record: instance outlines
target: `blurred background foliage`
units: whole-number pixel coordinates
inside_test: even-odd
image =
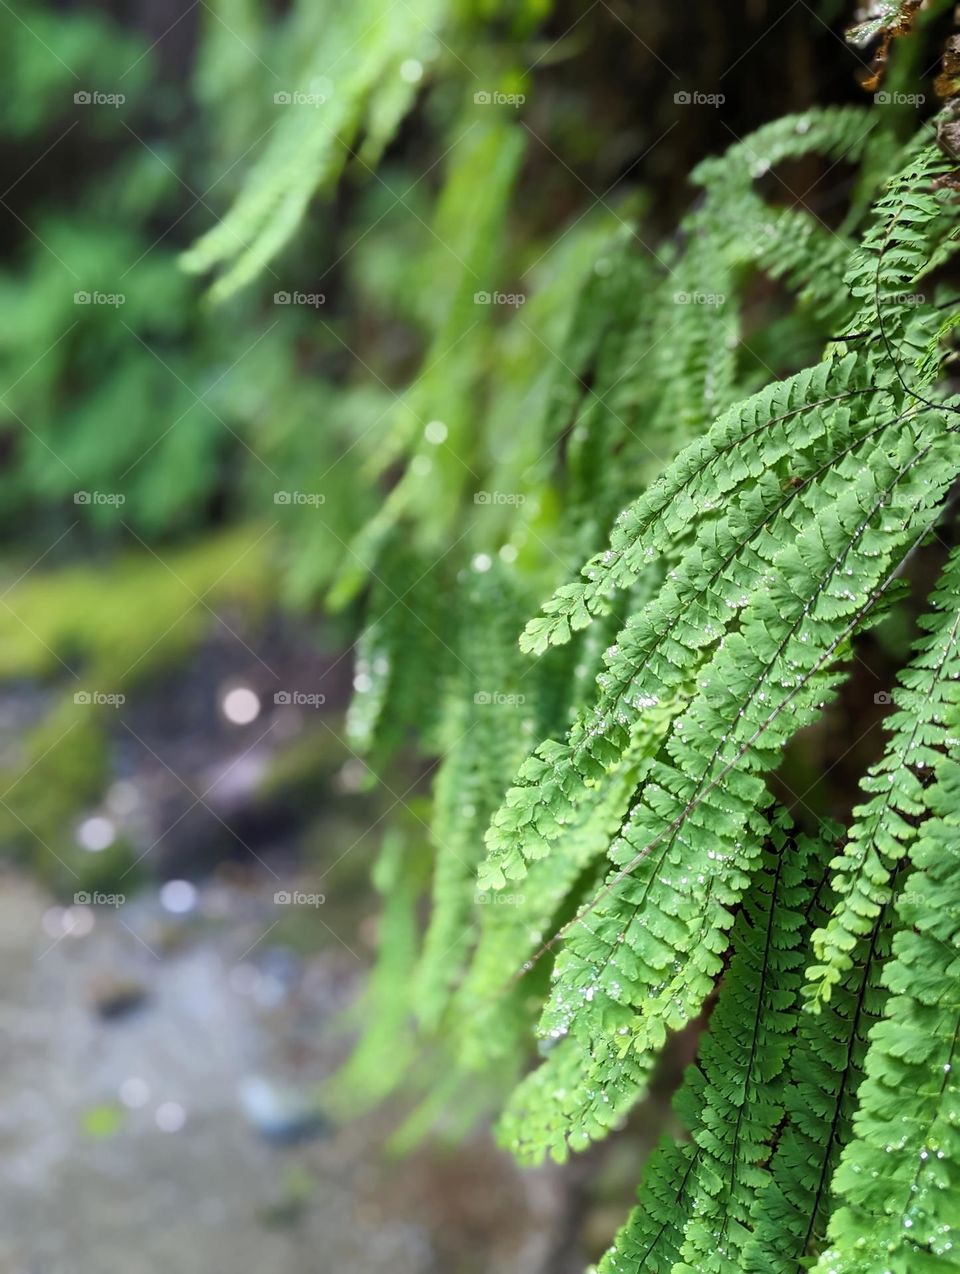
[[[6,8],[0,143],[8,174],[0,297],[1,519],[5,536],[0,672],[44,686],[44,709],[4,751],[3,834],[51,880],[89,867],[69,828],[106,780],[110,711],[80,711],[72,700],[79,686],[115,693],[180,657],[232,606],[251,634],[278,607],[327,617],[325,643],[340,650],[358,628],[358,595],[372,589],[370,614],[393,613],[365,630],[366,662],[380,667],[406,642],[402,676],[387,677],[354,721],[359,742],[373,735],[378,703],[391,699],[397,728],[440,718],[437,688],[450,671],[461,622],[441,597],[472,560],[497,560],[527,609],[546,593],[674,447],[664,411],[659,439],[622,432],[609,465],[590,441],[591,354],[613,322],[639,350],[649,336],[633,306],[658,271],[653,244],[692,197],[682,179],[693,160],[782,111],[856,94],[832,9],[789,11],[757,60],[748,50],[770,21],[762,3],[722,17],[704,2],[683,16],[598,4],[585,13],[542,1],[270,6],[250,0],[219,0],[180,11],[161,3],[64,9],[21,0]],[[670,365],[615,386],[615,412],[629,424],[670,382]],[[763,362],[789,364],[803,324],[784,316],[753,347]],[[726,87],[726,111],[677,109],[675,65],[704,92]],[[476,294],[500,292],[523,303],[477,305]],[[314,304],[276,303],[277,295],[300,293]],[[83,305],[82,293],[124,300]]]

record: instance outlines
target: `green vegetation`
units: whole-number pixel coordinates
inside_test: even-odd
[[[960,402],[954,382],[959,218],[955,159],[915,109],[947,6],[890,6],[860,41],[897,27],[886,87],[869,105],[823,105],[775,117],[692,167],[675,227],[651,183],[570,200],[568,176],[604,138],[573,118],[584,99],[550,80],[555,50],[582,66],[539,2],[294,7],[280,19],[243,0],[206,8],[189,104],[100,19],[25,8],[14,42],[34,97],[8,107],[7,138],[59,130],[68,94],[96,49],[98,83],[130,83],[123,111],[91,105],[76,126],[100,160],[69,172],[78,198],[68,217],[32,186],[31,227],[0,281],[7,309],[21,316],[0,341],[13,458],[3,477],[8,526],[35,515],[8,598],[11,636],[0,655],[5,676],[52,679],[62,691],[8,773],[50,843],[103,777],[96,716],[62,740],[72,687],[47,651],[71,650],[85,676],[119,689],[148,632],[163,632],[143,673],[203,631],[191,594],[265,610],[278,603],[337,613],[358,642],[348,742],[389,785],[411,743],[435,766],[429,807],[385,839],[373,879],[382,899],[381,956],[359,1015],[370,1025],[334,1091],[354,1107],[404,1084],[423,1096],[397,1142],[501,1108],[498,1136],[523,1162],[565,1157],[618,1130],[644,1095],[669,1035],[710,1019],[674,1104],[683,1134],[663,1141],[646,1166],[637,1204],[599,1270],[933,1274],[958,1267],[960,935],[960,564],[954,491],[960,474]],[[856,795],[826,781],[889,706]],[[123,305],[74,304],[76,290],[127,295]],[[66,69],[38,64],[38,29]],[[78,536],[103,560],[75,566]],[[51,772],[63,780],[56,802],[43,793]],[[125,497],[73,504],[76,491]]]

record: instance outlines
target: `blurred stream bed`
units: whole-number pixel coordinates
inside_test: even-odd
[[[0,877],[0,960],[4,971],[0,1018],[4,1057],[0,1095],[0,1268],[7,1274],[191,1274],[266,1268],[277,1274],[389,1271],[393,1274],[537,1274],[548,1267],[565,1200],[560,1170],[521,1173],[480,1134],[458,1148],[427,1147],[402,1160],[390,1160],[380,1149],[391,1125],[387,1111],[339,1124],[325,1118],[317,1102],[318,1087],[343,1058],[347,1042],[337,1019],[362,985],[365,964],[328,934],[308,955],[276,942],[275,881],[209,880],[166,890],[147,888],[120,906],[60,907],[26,875],[11,871]],[[306,884],[291,878],[282,882],[290,894]]]

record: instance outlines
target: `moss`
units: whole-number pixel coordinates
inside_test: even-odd
[[[54,704],[18,742],[12,763],[0,770],[0,838],[41,877],[62,892],[116,885],[133,861],[131,849],[119,842],[103,853],[91,856],[78,846],[73,828],[81,814],[99,803],[110,780],[109,737],[117,724],[126,691],[161,667],[181,659],[216,621],[211,610],[232,603],[242,604],[246,615],[264,610],[272,599],[266,557],[257,528],[244,528],[163,557],[147,552],[125,554],[100,568],[81,565],[29,576],[11,590],[5,601],[11,615],[0,650],[0,679],[26,678],[55,679]]]
[[[0,650],[0,678],[66,674],[65,662],[79,677],[77,688],[83,689],[88,678],[102,679],[92,687],[106,692],[134,682],[152,668],[182,656],[211,625],[211,607],[241,602],[246,613],[262,611],[273,597],[260,527],[246,526],[175,551],[145,550],[123,554],[101,565],[78,565],[42,573],[30,573],[4,597],[8,620]]]

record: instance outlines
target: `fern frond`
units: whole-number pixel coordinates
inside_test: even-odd
[[[519,771],[523,786],[510,792],[488,835],[491,867],[498,864],[510,876],[522,874],[522,862],[535,856],[559,833],[563,797],[574,803],[588,782],[597,781],[630,741],[636,747],[645,736],[649,748],[693,694],[698,673],[768,568],[769,550],[794,536],[817,515],[813,498],[822,479],[862,439],[880,431],[890,412],[888,395],[862,399],[865,418],[834,402],[815,413],[822,426],[807,452],[800,437],[790,457],[767,456],[772,467],[745,499],[735,499],[714,519],[704,518],[694,543],[668,577],[655,603],[633,613],[608,654],[595,705],[579,716],[563,745],[548,743]]]
[[[845,157],[855,160],[861,153],[872,124],[870,113],[858,107],[833,107],[788,115],[764,125],[728,148],[722,155],[705,159],[692,170],[691,181],[706,187],[718,185],[736,185],[744,187],[785,161],[813,153],[835,160]]]
[[[903,928],[894,938],[894,957],[883,974],[891,993],[882,1021],[872,1030],[851,1141],[844,1152],[832,1184],[843,1204],[830,1223],[829,1245],[816,1269],[821,1273],[860,1274],[886,1269],[900,1274],[956,1268],[960,1220],[960,1094],[956,1074],[960,1033],[960,766],[952,755],[940,761],[936,783],[927,796],[933,814],[909,853],[914,867],[896,907]],[[959,714],[955,705],[949,711],[951,748],[957,748]]]
[[[555,1042],[544,1061],[520,1082],[514,1091],[497,1126],[498,1141],[522,1163],[535,1164],[548,1155],[557,1162],[565,1162],[571,1149],[576,1152],[607,1136],[645,1093],[653,1068],[652,1059],[639,1057],[633,1052],[619,1053],[612,1047],[600,1058],[590,1054],[580,1040],[568,1036]]]
[[[703,672],[698,697],[675,721],[663,758],[657,761],[610,857],[618,866],[593,907],[572,929],[557,963],[557,982],[544,1014],[545,1030],[565,1021],[581,987],[596,986],[595,1001],[580,1012],[580,1030],[603,1032],[605,1016],[642,1016],[631,1032],[637,1049],[660,1047],[666,1029],[679,1027],[696,1011],[717,972],[718,952],[766,830],[757,808],[763,793],[762,774],[774,765],[783,742],[801,725],[814,719],[841,674],[831,667],[905,552],[927,532],[931,514],[958,462],[956,444],[941,421],[933,423],[930,441],[916,450],[914,431],[903,426],[887,440],[902,462],[848,476],[823,518],[774,556],[766,585],[743,611],[739,631],[729,634]],[[680,969],[664,981],[662,971],[677,960]]]
[[[386,11],[363,3],[323,10],[324,36],[311,62],[289,68],[290,83],[274,98],[274,118],[266,132],[266,145],[249,171],[235,205],[182,258],[186,269],[200,273],[219,266],[225,271],[212,287],[210,296],[219,302],[230,297],[265,269],[299,227],[315,191],[328,188],[339,178],[361,129],[366,129],[365,158],[372,160],[407,111],[417,90],[400,76],[402,61],[419,56],[428,62],[432,32],[443,20],[445,9],[440,0],[420,0],[417,11],[403,4]],[[393,90],[374,99],[374,89],[392,83]]]
[[[785,1105],[786,1122],[769,1166],[769,1178],[756,1196],[750,1216],[751,1237],[744,1246],[742,1262],[745,1274],[796,1274],[810,1252],[820,1250],[834,1200],[830,1181],[843,1147],[848,1139],[870,1030],[882,1012],[886,994],[880,984],[884,960],[889,952],[890,904],[875,917],[871,931],[859,941],[831,1003],[821,1014],[800,1014],[795,1047],[790,1057]]]
[[[618,517],[608,549],[591,560],[581,571],[586,583],[565,584],[543,608],[544,617],[528,623],[521,645],[531,653],[543,653],[549,645],[564,644],[575,630],[587,626],[593,615],[606,612],[612,594],[633,584],[645,566],[659,554],[676,555],[678,545],[689,542],[696,521],[748,489],[758,477],[798,450],[815,445],[826,433],[830,417],[824,418],[823,409],[874,392],[852,355],[841,361],[823,363],[765,388],[719,417],[706,436],[691,443],[648,491]]]
[[[766,1175],[763,1167],[784,1112],[784,1073],[798,1011],[807,910],[819,884],[826,858],[824,841],[808,837],[787,837],[783,815],[775,816],[776,834],[763,854],[762,863],[734,930],[734,954],[702,1046],[699,1064],[691,1068],[676,1101],[678,1112],[692,1122],[693,1147],[663,1148],[648,1164],[638,1205],[600,1268],[606,1274],[649,1267],[654,1270],[732,1272],[740,1270],[740,1256],[749,1236],[749,1216]]]
[[[465,1019],[480,1024],[480,1033],[488,1038],[488,1048],[496,1034],[482,1026],[490,1010],[496,1011],[497,997],[552,932],[552,927],[581,878],[591,879],[622,819],[637,784],[638,766],[629,756],[604,785],[593,788],[582,802],[564,840],[549,859],[535,862],[523,883],[523,893],[514,896],[517,905],[498,905],[495,896],[483,911],[478,946],[462,988],[460,1005]],[[470,1031],[471,1041],[477,1033]]]
[[[443,722],[447,701],[435,691],[461,666],[456,661],[442,606],[424,560],[404,546],[391,543],[385,552],[368,599],[368,623],[357,641],[354,692],[347,723],[348,737],[353,747],[376,762],[388,750],[400,745],[411,720],[417,720],[426,742],[440,748],[444,745]]]
[[[858,311],[850,318],[851,333],[871,332],[884,356],[877,359],[877,376],[882,383],[896,383],[907,392],[923,388],[912,375],[904,379],[911,350],[907,332],[917,305],[931,299],[913,292],[946,257],[956,250],[956,211],[932,190],[935,180],[951,170],[951,164],[938,148],[929,144],[922,147],[888,185],[875,207],[875,218],[863,238],[860,250],[853,254],[845,283],[850,294],[858,303]]]
[[[695,1092],[702,1092],[702,1110],[694,1137],[701,1151],[689,1190],[690,1210],[676,1274],[707,1270],[715,1274],[739,1270],[739,1255],[748,1236],[749,1216],[766,1175],[761,1165],[769,1158],[771,1142],[784,1114],[783,1072],[792,1045],[801,981],[806,913],[821,876],[825,854],[823,841],[801,835],[792,843],[785,839],[768,851],[734,932],[734,958],[724,980],[722,993],[702,1046],[698,1070],[687,1082]]]
[[[907,855],[927,811],[928,786],[942,757],[948,754],[952,733],[946,722],[960,699],[960,551],[954,551],[931,598],[932,611],[918,620],[925,633],[916,644],[914,657],[899,675],[900,686],[892,693],[895,709],[886,722],[891,734],[883,757],[870,770],[862,786],[871,799],[856,809],[847,847],[833,862],[833,885],[841,896],[826,926],[813,933],[813,944],[818,963],[807,970],[814,999],[828,999],[831,987],[849,965],[850,953],[873,926],[877,915],[890,898],[892,876],[898,862]]]
[[[599,1264],[598,1274],[655,1274],[671,1270],[679,1263],[686,1219],[689,1215],[693,1177],[703,1153],[695,1144],[678,1142],[665,1136],[646,1163],[639,1203]]]
[[[532,728],[535,693],[534,682],[521,683],[515,639],[519,608],[502,571],[492,570],[487,574],[474,574],[471,591],[463,601],[466,611],[454,657],[453,687],[440,687],[450,708],[444,730],[445,756],[435,781],[432,836],[436,849],[432,912],[414,985],[414,998],[421,1021],[429,1028],[436,1027],[453,985],[459,981],[475,936],[474,915],[489,899],[475,888],[476,867],[483,850],[483,834],[505,783],[524,746],[524,731],[506,728],[510,716],[521,716]]]
[[[383,901],[377,962],[355,1013],[361,1024],[360,1039],[347,1062],[327,1086],[337,1105],[350,1112],[373,1105],[384,1098],[402,1079],[405,1068],[415,1054],[416,1040],[404,988],[415,969],[419,952],[416,906],[427,881],[427,856],[398,834],[387,834],[373,873],[373,882]],[[390,1068],[383,1067],[383,1056],[390,1056],[398,1064]]]

